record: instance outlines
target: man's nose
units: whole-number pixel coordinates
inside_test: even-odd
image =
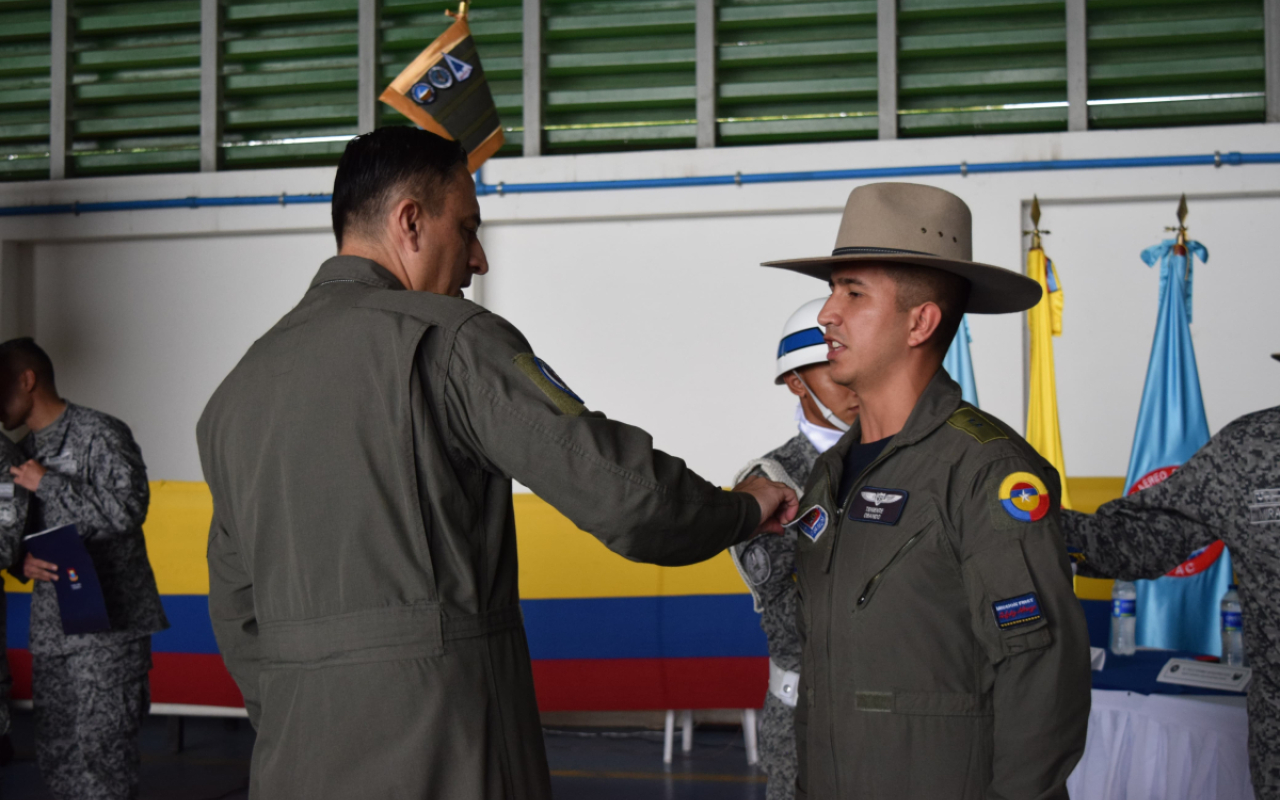
[[[469,265],[473,273],[480,275],[488,274],[489,266],[483,245],[478,241],[474,245],[473,253]]]
[[[839,317],[834,311],[833,307],[834,292],[824,304],[817,317],[817,321],[823,326],[828,327],[835,325],[839,323]]]

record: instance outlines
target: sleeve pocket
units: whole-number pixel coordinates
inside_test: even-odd
[[[1047,614],[1032,578],[1019,539],[1011,538],[1006,542],[976,554],[966,561],[963,568],[968,590],[973,629],[994,664],[1006,657],[1048,646],[1052,641]]]

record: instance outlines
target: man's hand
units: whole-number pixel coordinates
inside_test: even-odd
[[[29,460],[22,465],[9,468],[15,483],[33,493],[37,491],[39,484],[48,470],[35,460]]]
[[[41,560],[28,553],[24,561],[23,572],[26,577],[35,580],[49,582],[58,580],[57,565],[52,563]]]
[[[794,491],[783,484],[771,481],[759,476],[751,476],[742,481],[732,490],[746,493],[754,497],[761,507],[761,522],[756,534],[765,533],[779,534],[783,532],[783,526],[790,522],[797,514],[799,501]]]

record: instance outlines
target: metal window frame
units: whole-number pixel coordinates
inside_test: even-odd
[[[696,0],[695,32],[696,108],[696,147],[701,148],[711,148],[717,145],[716,68],[716,0]]]
[[[1066,31],[1068,131],[1084,131],[1088,129],[1088,116],[1087,15],[1086,0],[1066,0]]]
[[[219,170],[221,165],[222,115],[222,47],[223,17],[221,0],[201,0],[200,81],[200,170],[205,173]]]
[[[377,128],[379,120],[379,76],[380,54],[381,0],[359,0],[358,11],[358,95],[357,128],[359,133],[367,133]]]
[[[1265,53],[1265,120],[1269,123],[1280,123],[1280,0],[1264,0]]]
[[[523,79],[523,156],[535,157],[542,155],[543,102],[542,79],[542,49],[543,25],[542,0],[523,0],[522,53]]]
[[[877,94],[879,139],[898,139],[898,75],[897,52],[898,43],[897,26],[898,0],[877,0],[877,63],[878,77]]]
[[[50,34],[50,110],[49,127],[50,133],[49,176],[53,181],[68,178],[69,157],[71,146],[70,108],[72,87],[71,76],[71,50],[70,46],[71,0],[52,0]]]

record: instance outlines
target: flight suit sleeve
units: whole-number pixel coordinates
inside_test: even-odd
[[[455,447],[484,469],[516,479],[615,552],[632,560],[672,566],[700,562],[751,536],[759,525],[760,505],[748,494],[726,492],[702,479],[677,458],[655,449],[649,433],[590,411],[551,367],[533,355],[531,347],[513,326],[494,314],[484,313],[474,316],[460,327],[449,358],[443,400]],[[425,362],[419,369],[431,390],[431,365]]]
[[[43,476],[35,493],[45,504],[49,518],[72,518],[76,520],[81,536],[85,538],[104,538],[137,530],[145,520],[149,504],[149,483],[140,450],[129,432],[106,428],[94,433],[88,454],[92,479],[86,480],[50,471]]]
[[[1128,580],[1157,578],[1183,561],[1194,551],[1215,541],[1220,535],[1215,529],[1216,516],[1233,504],[1213,495],[1217,487],[1238,470],[1229,451],[1228,437],[1220,434],[1163,482],[1102,505],[1094,515],[1063,511],[1063,531],[1067,547],[1080,550],[1085,560],[1077,566],[1080,575]]]
[[[1074,595],[1069,564],[1059,530],[1058,509],[1060,490],[1057,473],[1050,467],[1015,456],[999,458],[977,469],[967,494],[952,513],[959,531],[962,567],[974,631],[992,666],[994,729],[993,776],[987,798],[1067,798],[1066,781],[1083,753],[1090,705],[1091,683],[1088,634],[1081,606]],[[1019,504],[1004,504],[1004,497],[1017,493]],[[1036,499],[1048,495],[1046,504]]]
[[[251,724],[256,728],[259,715],[258,680],[260,669],[259,642],[252,581],[235,540],[215,512],[210,531],[207,555],[210,581],[209,612],[217,643],[227,668],[242,693]]]
[[[807,800],[808,796],[807,786],[808,764],[807,758],[808,744],[807,736],[810,699],[810,691],[808,683],[811,672],[807,663],[802,663],[797,689],[798,699],[794,715],[794,726],[797,761],[797,772],[795,792],[796,800]],[[807,652],[807,627],[803,590],[797,585],[796,627],[798,643],[802,653]]]
[[[23,553],[23,536],[25,531],[29,502],[29,494],[26,489],[15,483],[9,470],[25,461],[16,447],[6,442],[0,457],[0,569],[7,569],[15,565]],[[20,575],[20,568],[15,571]]]

